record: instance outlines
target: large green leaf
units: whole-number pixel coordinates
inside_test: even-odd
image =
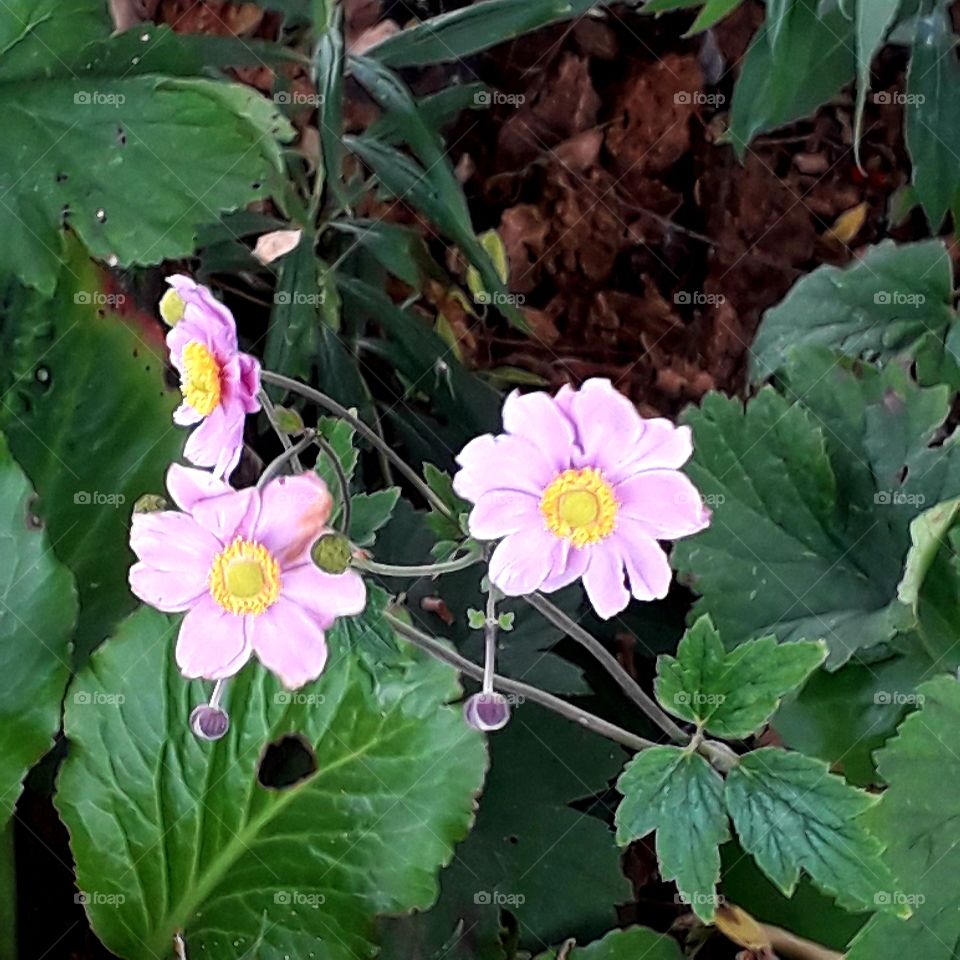
[[[198,226],[266,194],[265,181],[283,168],[278,140],[292,132],[273,104],[251,88],[192,77],[145,74],[143,57],[110,58],[104,45],[88,57],[78,52],[85,42],[107,34],[106,5],[99,0],[33,4],[20,0],[0,7],[0,100],[4,104],[5,128],[0,154],[0,262],[30,285],[52,294],[63,247],[61,224],[67,222],[95,255],[122,264],[153,263],[192,252]],[[129,34],[115,41],[126,50],[131,46]],[[164,61],[158,57],[153,65],[160,71]]]
[[[33,513],[34,493],[27,478],[12,458],[4,438],[0,434],[0,828],[12,813],[24,774],[49,749],[59,725],[60,705],[69,672],[69,639],[77,611],[76,593],[71,575],[54,557],[45,533]]]
[[[739,401],[712,394],[688,418],[694,429],[695,454],[687,470],[703,494],[716,504],[710,529],[674,547],[674,564],[701,597],[695,611],[710,613],[728,646],[770,633],[782,640],[825,639],[830,649],[828,664],[833,669],[847,660],[853,651],[887,641],[912,622],[910,613],[897,599],[897,588],[909,542],[908,523],[927,505],[960,493],[960,475],[954,439],[931,447],[947,414],[949,391],[944,387],[920,389],[894,364],[881,371],[844,362],[825,350],[794,351],[787,362],[786,383],[793,402],[767,387],[744,407]]]
[[[925,1],[925,15],[916,18],[916,32],[907,83],[908,103],[906,118],[906,139],[913,167],[913,188],[926,213],[932,232],[938,231],[947,212],[952,211],[956,219],[960,213],[960,179],[957,174],[957,158],[960,153],[960,102],[954,94],[960,81],[960,68],[956,54],[957,40],[953,32],[948,9],[944,4]]]
[[[679,644],[676,658],[664,655],[657,660],[656,696],[667,710],[709,732],[727,739],[740,739],[752,735],[770,718],[784,696],[799,687],[824,661],[828,652],[824,643],[799,642],[780,645],[773,636],[746,642],[727,653],[719,634],[707,616],[700,618],[686,633]]]
[[[872,818],[875,828],[888,844],[887,859],[898,880],[895,886],[885,887],[881,899],[912,909],[913,915],[907,922],[884,916],[875,917],[854,941],[847,955],[848,960],[900,960],[907,957],[928,960],[953,960],[960,951],[960,915],[956,901],[956,879],[960,864],[960,764],[954,744],[960,724],[960,686],[955,678],[941,677],[919,687],[924,700],[922,709],[905,719],[896,738],[879,755],[879,770],[890,785]]]
[[[457,696],[457,682],[448,667],[418,657],[366,668],[352,650],[355,634],[383,629],[376,609],[357,622],[344,621],[328,634],[332,657],[322,678],[292,697],[258,666],[249,665],[231,684],[227,699],[232,725],[225,739],[209,744],[195,739],[186,723],[192,707],[204,697],[203,684],[184,682],[173,663],[176,622],[146,608],[128,619],[74,682],[73,690],[87,691],[105,705],[85,708],[68,700],[65,724],[71,750],[61,775],[57,803],[70,832],[79,888],[88,894],[86,907],[96,933],[111,951],[128,958],[168,954],[175,932],[181,931],[189,954],[227,960],[252,949],[257,957],[355,958],[372,956],[374,916],[430,906],[437,893],[436,873],[467,829],[486,763],[481,739],[446,702]],[[258,768],[265,745],[285,735],[299,736],[316,758],[316,768],[291,786],[277,790],[259,784]]]
[[[623,846],[656,830],[656,848],[662,876],[667,881],[675,881],[684,901],[690,904],[697,915],[709,922],[714,918],[718,901],[716,885],[720,877],[720,847],[730,836],[724,800],[723,779],[700,754],[672,746],[656,746],[643,751],[627,765],[616,787],[625,796],[616,812],[617,839]]]
[[[887,360],[913,348],[929,334],[936,338],[941,356],[944,352],[946,335],[954,326],[952,261],[941,240],[933,240],[899,246],[888,240],[868,249],[863,257],[844,269],[825,264],[801,279],[780,304],[765,313],[751,350],[751,375],[754,380],[763,380],[782,366],[790,349],[797,346],[824,346],[853,357]]]
[[[733,98],[728,135],[738,153],[742,156],[753,138],[761,133],[809,115],[840,91],[854,76],[856,61],[853,28],[839,3],[820,15],[817,0],[796,0],[781,27],[775,56],[769,37],[769,24],[765,23],[754,38],[744,60]]]
[[[886,906],[875,899],[878,892],[890,889],[894,879],[880,857],[884,846],[867,828],[862,817],[878,798],[845,784],[843,779],[828,772],[827,764],[796,753],[766,747],[743,756],[728,776],[724,796],[742,847],[753,855],[762,871],[786,894],[791,895],[803,869],[820,889],[833,895],[840,905],[853,910]]]
[[[643,927],[631,927],[623,929],[612,930],[602,938],[586,945],[560,951],[552,950],[540,955],[536,960],[558,960],[562,957],[571,960],[681,960],[682,954],[677,942],[669,937]]]
[[[887,32],[895,20],[902,0],[856,0],[855,22],[857,53],[857,93],[854,140],[858,158],[864,110],[871,80],[871,65],[874,57],[882,46]]]
[[[33,292],[11,286],[0,313],[4,349],[0,369],[5,395],[0,418],[12,450],[40,495],[36,511],[48,525],[55,552],[75,574],[82,608],[75,638],[76,654],[81,658],[108,635],[118,620],[133,608],[134,602],[127,585],[129,518],[134,502],[144,493],[162,491],[165,469],[179,454],[187,433],[170,419],[180,395],[165,385],[166,352],[160,323],[131,311],[124,316],[114,313],[116,303],[125,310],[132,300],[122,293],[105,293],[103,276],[74,243],[52,301]]]

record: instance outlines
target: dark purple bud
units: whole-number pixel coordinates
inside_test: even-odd
[[[195,736],[204,740],[213,741],[221,739],[226,733],[229,727],[229,716],[223,709],[205,704],[201,704],[194,709],[190,716],[190,726]]]
[[[466,723],[475,729],[486,732],[500,730],[506,725],[510,718],[510,707],[508,701],[502,694],[495,692],[489,693],[478,693],[468,698],[464,704],[463,712]]]

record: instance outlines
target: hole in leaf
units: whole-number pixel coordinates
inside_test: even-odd
[[[68,180],[68,174],[59,171],[56,175],[56,182],[62,183]]]
[[[258,781],[262,786],[274,789],[288,788],[309,777],[318,770],[316,755],[311,745],[301,734],[289,734],[268,745],[262,756],[258,772]]]
[[[121,146],[125,146],[127,143],[127,135],[122,127],[118,127],[117,136],[117,143]]]

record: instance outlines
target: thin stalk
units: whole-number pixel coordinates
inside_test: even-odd
[[[264,413],[285,451],[289,451],[293,446],[292,442],[284,430],[282,430],[277,419],[274,405],[265,390],[261,387],[258,393],[258,399],[260,400]],[[294,472],[298,474],[303,472],[303,468],[298,458],[294,458],[293,465]]]
[[[653,742],[638,736],[538,688],[495,674],[493,680],[495,688],[502,692],[512,694],[538,704],[598,734],[637,751],[654,746]],[[392,614],[386,613],[386,619],[400,635],[435,658],[452,666],[462,673],[482,682],[484,678],[484,668],[461,656],[439,640],[421,631]]]
[[[522,598],[530,605],[571,638],[586,648],[601,664],[613,678],[632,702],[654,723],[675,742],[687,743],[690,738],[653,700],[637,683],[601,642],[541,594],[535,593]]]
[[[497,600],[496,588],[490,583],[486,605],[486,617],[484,627],[485,655],[484,659],[482,691],[485,694],[492,694],[494,690],[495,664],[498,624],[496,608]]]
[[[336,452],[328,441],[321,434],[316,434],[314,440],[327,457],[336,476],[342,504],[340,523],[340,532],[345,536],[349,536],[352,506],[348,480]]]
[[[382,576],[415,578],[427,576],[434,576],[458,571],[469,567],[477,563],[481,558],[481,548],[477,547],[458,558],[433,564],[415,565],[396,565],[380,563],[361,557],[354,557],[353,566],[365,572]]]
[[[456,520],[451,510],[430,488],[414,469],[409,466],[373,429],[332,398],[315,389],[283,375],[264,370],[261,374],[262,380],[303,396],[351,425],[354,429],[377,449],[381,451],[396,468],[415,487],[433,508],[450,519]]]
[[[262,489],[289,461],[298,459],[298,455],[318,440],[314,430],[307,430],[301,440],[289,447],[281,454],[266,466],[257,482],[257,488]]]

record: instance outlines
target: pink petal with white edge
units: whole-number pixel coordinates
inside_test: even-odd
[[[338,575],[325,573],[309,561],[282,570],[283,597],[308,611],[322,626],[329,627],[337,617],[358,615],[366,606],[366,588],[362,577],[352,570]]]
[[[250,657],[251,647],[248,638],[250,618],[238,617],[223,610],[211,597],[207,596],[200,601],[187,613],[181,625],[176,650],[177,664],[184,676],[191,678],[220,679],[232,676],[240,670]]]
[[[515,391],[509,395],[504,403],[502,412],[504,429],[510,434],[523,437],[540,450],[555,474],[569,467],[572,450],[576,437],[573,425],[550,394],[540,391],[522,395]]]
[[[605,470],[606,478],[614,483],[621,482],[638,473],[656,469],[679,469],[691,457],[693,450],[692,433],[689,426],[676,426],[669,420],[662,418],[642,420],[643,429],[637,441],[629,451],[630,455],[613,468]]]
[[[135,513],[131,519],[130,547],[140,560],[158,570],[178,572],[185,578],[205,583],[212,559],[220,549],[219,541],[193,519],[190,515],[173,511],[160,511],[148,513]]]
[[[173,414],[173,422],[179,426],[192,426],[199,422],[203,419],[203,415],[190,406],[186,401],[183,401]]]
[[[471,535],[482,540],[493,540],[531,527],[542,526],[543,521],[540,513],[538,499],[530,494],[511,490],[490,490],[482,495],[469,515],[468,524]]]
[[[175,504],[182,510],[189,512],[198,503],[209,498],[232,492],[230,485],[221,479],[215,477],[207,471],[195,469],[178,464],[172,464],[167,471],[166,486]]]
[[[561,548],[560,541],[547,531],[535,531],[531,530],[509,535],[499,543],[492,554],[489,566],[490,581],[506,595],[519,596],[538,590],[547,578],[557,571],[556,554]]]
[[[633,536],[628,540],[618,533],[615,538],[619,544],[633,596],[640,601],[649,601],[666,597],[672,581],[672,571],[666,553],[654,539],[641,535]]]
[[[196,604],[199,599],[206,594],[208,589],[205,581],[185,574],[182,570],[162,570],[143,562],[132,564],[128,574],[129,585],[135,596],[156,609],[169,613],[186,611]]]
[[[333,508],[332,496],[323,480],[313,472],[306,472],[297,476],[283,476],[269,482],[261,492],[261,509],[259,519],[252,537],[273,553],[285,565],[291,565],[303,559],[316,539],[324,532]]]
[[[706,528],[710,522],[710,512],[704,505],[697,489],[688,477],[678,471],[657,469],[638,474],[615,486],[615,494],[620,504],[620,518],[640,527],[648,535],[659,540],[670,540],[694,534]]]
[[[609,619],[624,610],[629,602],[630,594],[625,585],[624,564],[620,548],[613,536],[591,546],[587,568],[583,577],[584,586],[591,604],[599,617]]]
[[[278,676],[286,689],[296,689],[317,678],[326,666],[328,651],[323,627],[302,608],[282,596],[272,607],[255,619],[252,625],[252,647],[261,663]]]
[[[485,493],[492,490],[519,490],[539,497],[557,473],[540,450],[524,437],[505,435],[492,436],[488,434],[472,439],[455,458],[462,468],[453,478],[453,487],[459,496],[475,502]]]

